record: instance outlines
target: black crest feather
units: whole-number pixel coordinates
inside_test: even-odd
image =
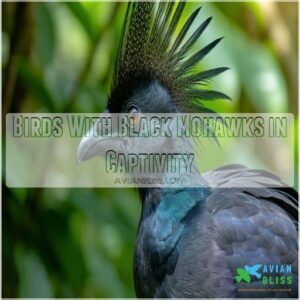
[[[185,2],[179,1],[178,3],[172,2],[130,2],[128,5],[122,30],[121,42],[118,49],[113,80],[112,95],[119,93],[123,93],[125,89],[134,89],[136,84],[144,80],[157,81],[169,91],[172,97],[179,108],[185,107],[197,102],[197,106],[201,111],[206,111],[201,101],[220,99],[231,99],[222,92],[208,90],[204,87],[210,79],[229,69],[225,67],[220,67],[196,73],[191,72],[201,60],[220,42],[222,38],[218,38],[192,55],[190,53],[192,48],[210,23],[213,17],[211,17],[203,21],[190,36],[187,35],[198,14],[201,8],[196,9],[190,16],[179,31],[178,36],[173,36],[177,28],[185,6]],[[202,90],[196,87],[202,85]]]

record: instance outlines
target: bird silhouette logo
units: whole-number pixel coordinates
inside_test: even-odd
[[[256,265],[249,267],[251,266],[246,265],[245,264],[243,268],[237,268],[236,270],[237,276],[236,274],[235,279],[238,284],[242,281],[246,281],[244,282],[249,283],[251,282],[251,277],[250,275],[254,276],[258,279],[260,279],[262,275],[262,274],[258,272],[258,271],[262,265],[260,264],[256,264]]]

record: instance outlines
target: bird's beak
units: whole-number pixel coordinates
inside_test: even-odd
[[[92,134],[90,134],[93,130],[94,125],[90,130],[88,134],[87,134],[82,138],[78,147],[77,154],[77,163],[79,163],[82,161],[88,160],[97,155],[97,149],[102,140],[100,137],[95,136]]]
[[[80,142],[77,152],[77,162],[78,164],[82,161],[88,160],[96,156],[105,156],[106,152],[110,150],[113,150],[117,152],[121,151],[122,147],[122,142],[120,138],[115,138],[113,133],[111,137],[104,137],[98,134],[97,129],[99,125],[97,121],[85,135]]]

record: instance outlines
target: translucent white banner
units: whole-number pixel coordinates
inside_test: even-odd
[[[285,184],[294,186],[294,122],[292,114],[146,114],[133,114],[8,114],[6,120],[6,183],[8,187],[179,187],[198,187],[202,186],[225,187],[277,187]],[[213,171],[216,167],[221,169]]]

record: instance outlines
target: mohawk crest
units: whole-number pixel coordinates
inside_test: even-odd
[[[187,34],[201,8],[196,9],[190,16],[180,30],[178,35],[174,37],[174,33],[177,27],[186,3],[181,1],[177,4],[174,2],[161,2],[157,4],[154,2],[130,2],[128,5],[121,35],[121,42],[118,48],[113,80],[112,95],[120,93],[124,93],[124,89],[134,89],[141,81],[157,81],[168,90],[178,107],[188,109],[191,105],[195,105],[203,112],[211,111],[203,105],[201,101],[205,101],[217,99],[231,99],[223,93],[203,88],[206,84],[208,80],[229,69],[225,67],[216,68],[197,73],[191,72],[195,67],[223,38],[218,38],[192,55],[189,55],[191,49],[210,23],[212,17],[207,19],[189,36]]]

